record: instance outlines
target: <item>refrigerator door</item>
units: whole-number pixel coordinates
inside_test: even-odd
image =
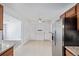
[[[62,21],[63,20],[57,20],[54,24],[53,29],[54,27],[53,31],[53,35],[52,46],[52,55],[55,56],[62,56],[63,55],[62,52],[62,43],[63,35],[63,31],[62,26],[63,28]]]

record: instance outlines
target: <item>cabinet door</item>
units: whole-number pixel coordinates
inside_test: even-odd
[[[79,15],[77,15],[77,31],[79,31]]]
[[[67,50],[65,51],[66,55],[67,56],[74,56],[72,53]]]
[[[79,3],[75,6],[77,6],[77,16],[79,13]]]
[[[76,7],[75,6],[73,7],[66,12],[66,18],[72,17],[72,16],[76,15],[76,10],[75,9]]]
[[[3,7],[4,6],[0,5],[0,30],[4,29],[3,28]]]
[[[13,47],[9,49],[1,54],[1,56],[13,56]]]
[[[77,31],[79,31],[79,4],[77,4]]]

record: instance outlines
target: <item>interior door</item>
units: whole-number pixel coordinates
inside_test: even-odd
[[[62,52],[63,40],[62,41],[63,37],[63,29],[62,20],[57,20],[54,24],[53,29],[54,27],[53,31],[53,35],[52,46],[52,55],[55,56],[62,56],[63,55]]]

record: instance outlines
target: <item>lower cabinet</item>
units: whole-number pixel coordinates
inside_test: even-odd
[[[13,47],[12,47],[8,49],[7,50],[0,54],[0,56],[13,56]]]
[[[70,50],[65,49],[65,56],[74,56],[74,54],[69,51]]]

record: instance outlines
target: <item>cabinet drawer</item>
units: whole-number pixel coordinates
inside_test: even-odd
[[[76,7],[75,6],[73,7],[69,10],[66,12],[66,17],[69,18],[67,17],[71,17],[75,15],[76,15],[76,10],[75,9]]]

